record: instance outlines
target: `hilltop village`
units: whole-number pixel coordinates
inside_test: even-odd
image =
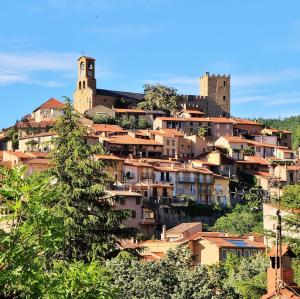
[[[129,209],[134,211],[131,218],[126,221],[126,226],[137,228],[147,240],[140,242],[126,240],[122,246],[133,247],[146,246],[147,250],[142,253],[144,260],[159,260],[165,255],[168,249],[184,244],[190,248],[196,257],[195,264],[212,264],[219,261],[224,261],[229,252],[246,257],[265,251],[266,247],[272,247],[272,242],[261,236],[254,235],[236,236],[220,232],[205,232],[205,225],[211,225],[215,220],[211,212],[213,204],[224,208],[230,207],[243,200],[246,191],[255,186],[257,191],[264,201],[282,196],[282,187],[300,182],[300,164],[298,152],[292,149],[292,135],[290,131],[264,127],[260,122],[231,116],[230,76],[206,73],[200,77],[200,95],[180,95],[177,112],[169,113],[164,110],[150,110],[138,108],[138,104],[144,101],[145,94],[139,93],[101,89],[97,88],[95,73],[95,58],[82,56],[78,60],[78,78],[73,98],[75,110],[80,114],[82,123],[87,128],[88,136],[82,136],[86,144],[93,145],[101,143],[106,154],[95,155],[93,159],[106,161],[106,169],[114,179],[106,188],[108,194],[121,198],[120,202],[114,204],[113,209]],[[64,113],[65,104],[54,98],[50,98],[10,127],[2,130],[0,137],[0,165],[11,168],[21,164],[26,165],[28,175],[51,168],[51,160],[48,155],[52,148],[52,141],[58,134],[52,129],[58,117]],[[264,228],[275,231],[275,221],[276,209],[267,202],[264,206]],[[134,127],[114,123],[97,121],[101,119],[120,119],[124,117],[144,126]],[[268,289],[271,294],[275,285],[270,284]]]

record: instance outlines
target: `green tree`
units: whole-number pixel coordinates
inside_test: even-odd
[[[178,107],[179,95],[178,96],[177,91],[175,88],[169,87],[159,84],[153,85],[149,84],[145,84],[144,87],[144,92],[145,94],[144,101],[139,103],[138,106],[139,108],[147,110],[160,109],[168,111],[172,114],[173,114],[177,111]]]
[[[208,130],[207,131],[207,127],[200,127],[198,131],[198,136],[203,139],[207,134]]]
[[[262,211],[256,207],[252,205],[248,204],[243,204],[245,205],[238,204],[231,212],[217,219],[214,225],[211,229],[213,231],[218,231],[230,233],[235,234],[242,235],[253,232],[258,232],[262,231],[262,222],[263,218]]]
[[[9,231],[0,230],[0,294],[9,297],[39,298],[41,295],[41,287],[44,283],[45,273],[51,270],[51,266],[54,256],[58,254],[64,230],[62,218],[57,215],[54,208],[56,195],[51,187],[51,178],[43,175],[34,175],[29,177],[25,177],[26,167],[17,167],[11,170],[0,168],[0,173],[2,177],[2,185],[0,189],[1,200],[3,209],[7,211],[5,216],[2,215],[1,220],[7,222],[10,226]]]
[[[123,298],[137,299],[138,298],[155,298],[174,299],[189,298],[200,299],[213,298],[217,299],[226,298],[236,298],[236,294],[230,286],[225,286],[220,278],[226,277],[221,273],[220,268],[216,265],[213,267],[203,265],[195,267],[192,267],[193,258],[191,253],[187,246],[182,246],[168,251],[166,257],[154,262],[142,262],[133,257],[127,257],[116,258],[107,262],[107,267],[113,275],[113,279],[116,285],[118,285]]]
[[[14,126],[10,128],[5,132],[5,136],[8,137],[9,140],[12,141],[12,146],[13,150],[17,150],[19,146],[19,142],[18,137],[19,139],[18,132],[18,131],[16,127]]]
[[[36,150],[39,143],[39,142],[33,139],[30,140],[25,143],[28,151],[34,151]]]
[[[83,136],[87,135],[86,129],[81,123],[79,119],[80,116],[75,112],[71,101],[67,98],[65,113],[56,121],[55,130],[57,133],[57,137],[54,141],[54,146],[52,154],[52,158],[54,165],[52,172],[57,181],[54,187],[58,190],[60,196],[60,200],[58,204],[59,212],[62,215],[66,229],[66,234],[64,237],[64,247],[63,254],[65,259],[70,260],[78,260],[91,261],[96,258],[104,258],[115,254],[118,250],[118,240],[135,236],[136,231],[131,228],[126,228],[123,224],[127,217],[131,216],[131,210],[112,210],[112,202],[118,199],[112,199],[107,193],[105,188],[110,180],[110,177],[105,170],[103,161],[94,159],[93,155],[97,153],[103,153],[103,149],[101,145],[90,146],[85,143]]]
[[[237,293],[243,298],[248,299],[255,299],[261,298],[262,295],[266,293],[267,277],[266,273],[268,265],[268,260],[265,255],[259,254],[255,255],[250,258],[239,258],[235,255],[229,254],[226,261],[224,265],[227,275],[227,283],[232,286]]]
[[[124,115],[119,119],[117,121],[118,125],[123,128],[127,130],[130,129],[136,129],[137,127],[137,119],[132,115],[128,116]]]

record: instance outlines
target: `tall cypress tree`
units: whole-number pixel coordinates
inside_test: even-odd
[[[89,261],[95,258],[104,258],[114,255],[118,250],[118,240],[133,237],[136,232],[134,229],[124,227],[122,223],[125,219],[131,215],[131,211],[127,210],[113,210],[111,204],[118,199],[110,198],[106,191],[105,187],[111,177],[106,173],[104,162],[93,158],[94,154],[104,152],[100,144],[93,146],[87,145],[84,140],[87,135],[87,130],[80,120],[80,116],[74,109],[70,99],[66,98],[65,113],[58,120],[54,128],[58,136],[53,142],[54,146],[52,153],[52,159],[54,164],[53,173],[57,180],[54,187],[58,189],[60,196],[58,207],[59,211],[64,218],[67,234],[64,239],[63,258],[70,260],[82,260]]]

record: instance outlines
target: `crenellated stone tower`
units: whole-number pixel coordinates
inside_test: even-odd
[[[218,108],[222,110],[222,116],[229,117],[230,115],[230,75],[210,75],[208,71],[202,76],[200,78],[200,96],[208,97],[211,101],[215,103]],[[211,112],[212,114],[216,114],[212,111]]]

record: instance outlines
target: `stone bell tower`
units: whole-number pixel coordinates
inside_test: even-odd
[[[77,60],[78,70],[78,77],[75,91],[73,96],[74,98],[74,107],[78,112],[83,113],[94,106],[94,103],[96,95],[96,90],[95,67],[95,59],[91,57],[82,56]]]

